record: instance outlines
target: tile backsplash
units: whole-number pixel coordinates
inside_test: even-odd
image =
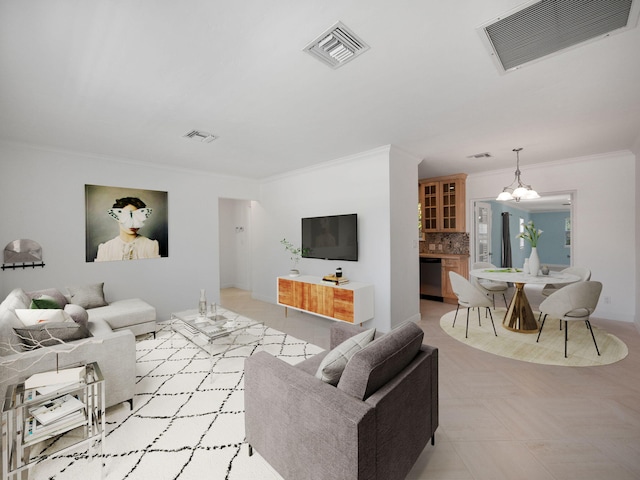
[[[420,253],[431,253],[454,254],[469,254],[469,233],[425,233],[425,240],[420,242]]]

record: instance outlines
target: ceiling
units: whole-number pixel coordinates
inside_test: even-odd
[[[557,54],[507,74],[499,73],[475,28],[522,4],[522,0],[395,1],[381,0],[340,1],[296,0],[226,2],[209,0],[142,0],[132,1],[42,0],[18,1],[0,0],[0,140],[123,158],[136,161],[259,179],[392,144],[421,159],[420,177],[511,168],[516,164],[512,148],[521,147],[520,166],[634,148],[640,140],[640,28],[636,28]],[[338,69],[332,69],[303,51],[306,45],[340,20],[370,46],[369,50]],[[181,137],[195,128],[219,137],[209,144]],[[491,158],[467,158],[488,151]]]

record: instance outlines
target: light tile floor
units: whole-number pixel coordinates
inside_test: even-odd
[[[632,323],[592,319],[594,324],[619,337],[629,348],[629,357],[612,365],[593,367],[563,367],[532,364],[500,357],[468,347],[447,335],[439,326],[439,318],[456,306],[421,300],[422,320],[418,323],[425,332],[425,343],[439,347],[440,426],[436,433],[436,445],[426,447],[407,478],[411,480],[631,480],[640,478],[640,333]],[[269,326],[328,349],[328,332],[332,321],[291,310],[285,319],[283,307],[251,299],[250,292],[225,288],[221,293],[222,305],[250,317],[264,319]],[[534,308],[541,299],[534,291],[527,293]]]

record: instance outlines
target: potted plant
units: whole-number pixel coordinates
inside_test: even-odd
[[[304,249],[301,247],[296,247],[290,242],[285,238],[280,242],[290,254],[290,258],[294,264],[290,270],[289,276],[296,277],[300,275],[297,265],[302,255],[308,251],[308,249]]]
[[[538,241],[543,231],[536,228],[533,222],[529,221],[524,227],[524,231],[516,236],[516,238],[522,238],[528,241],[531,246],[531,254],[529,260],[529,264],[530,274],[537,277],[540,266],[540,263],[537,248]]]

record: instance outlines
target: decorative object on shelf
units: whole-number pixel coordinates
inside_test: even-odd
[[[9,269],[44,267],[45,265],[42,260],[42,247],[36,242],[29,239],[20,239],[9,242],[4,249],[4,262],[2,266],[2,270]]]
[[[280,242],[291,255],[290,259],[292,260],[294,266],[290,269],[289,276],[292,277],[296,277],[300,275],[297,265],[302,255],[308,250],[301,247],[294,247],[294,245],[285,238]]]
[[[530,221],[524,225],[524,231],[515,236],[518,238],[522,238],[526,240],[530,243],[532,250],[529,259],[529,266],[530,274],[534,276],[538,275],[540,266],[540,262],[537,250],[537,243],[543,231],[535,228],[534,222]]]
[[[201,288],[200,293],[199,306],[198,310],[200,318],[201,317],[206,317],[207,311],[207,302],[205,292],[205,290]]]
[[[549,275],[549,271],[550,271],[547,265],[542,265],[541,270],[542,275]]]
[[[338,278],[342,277],[342,271],[341,267],[338,267],[336,270],[336,274],[335,274]]]
[[[540,198],[539,194],[530,186],[532,185],[523,184],[520,177],[521,173],[519,166],[519,153],[523,148],[516,148],[512,150],[516,152],[517,158],[517,168],[516,168],[514,181],[508,186],[504,187],[503,191],[498,196],[495,200],[502,201],[514,200],[518,202],[522,199],[533,199]]]

